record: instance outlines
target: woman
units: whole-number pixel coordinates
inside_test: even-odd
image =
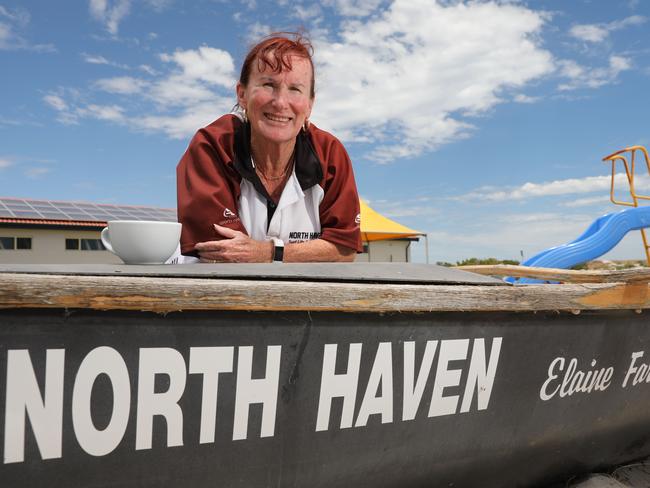
[[[309,119],[314,101],[314,71],[309,41],[300,36],[272,35],[254,46],[245,58],[236,90],[240,116],[233,114],[223,116],[196,134],[177,168],[178,200],[178,217],[183,226],[181,241],[181,254],[197,256],[203,262],[264,262],[353,261],[356,252],[361,252],[359,202],[350,160],[342,144],[335,137],[309,123]]]

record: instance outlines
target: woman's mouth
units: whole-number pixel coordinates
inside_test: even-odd
[[[284,123],[289,122],[293,119],[291,117],[283,116],[275,114],[269,113],[264,113],[264,116],[268,119],[275,122],[280,122]]]

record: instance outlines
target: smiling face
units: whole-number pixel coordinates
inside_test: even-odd
[[[238,103],[246,112],[251,125],[252,138],[262,143],[268,143],[280,145],[293,142],[311,112],[313,101],[311,96],[312,68],[308,59],[292,55],[291,60],[292,70],[285,69],[278,73],[263,65],[260,72],[260,63],[254,61],[251,65],[249,80],[246,86],[238,82],[237,89]]]

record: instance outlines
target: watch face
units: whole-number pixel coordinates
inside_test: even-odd
[[[284,246],[280,245],[277,245],[277,242],[274,248],[274,262],[282,262],[283,258]]]

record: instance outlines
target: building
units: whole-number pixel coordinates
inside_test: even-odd
[[[418,241],[421,236],[425,237],[427,258],[428,263],[428,244],[426,234],[402,225],[380,214],[370,207],[365,201],[361,199],[360,203],[361,211],[361,224],[362,240],[364,244],[364,253],[357,255],[357,262],[411,262],[410,246],[412,242]]]
[[[121,263],[122,261],[104,248],[100,239],[100,234],[108,220],[139,220],[176,221],[176,209],[141,206],[133,206],[64,201],[35,200],[12,198],[0,198],[0,263],[59,264]],[[357,261],[404,262],[410,261],[410,244],[424,234],[406,227],[378,214],[362,201],[361,206],[362,238],[364,242],[364,253],[357,256]]]
[[[100,239],[101,230],[105,227],[108,220],[143,220],[176,221],[175,209],[76,202],[33,200],[10,198],[0,198],[0,263],[68,264],[91,263],[122,263],[120,259],[104,249]]]

